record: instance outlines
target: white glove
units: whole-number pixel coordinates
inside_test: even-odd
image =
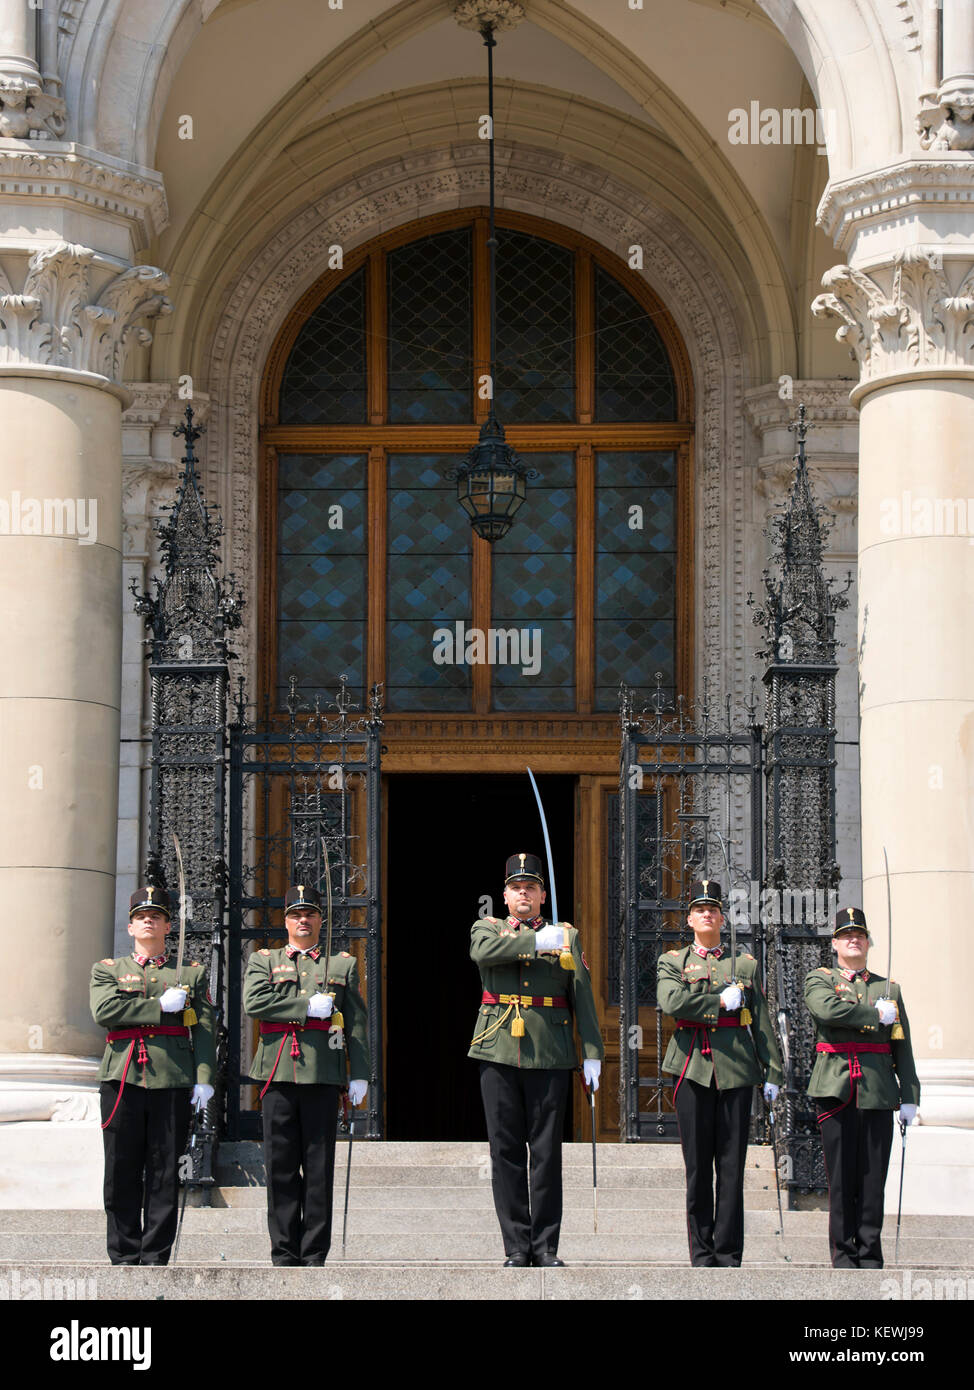
[[[879,1014],[880,1022],[884,1025],[891,1025],[895,1023],[897,1015],[897,1011],[896,1004],[891,1000],[882,998],[875,1001],[875,1006]]]
[[[764,1083],[763,1092],[764,1100],[769,1104],[773,1104],[777,1099],[779,1092],[779,1087],[773,1083],[767,1082]]]
[[[349,1082],[348,1089],[349,1100],[352,1107],[357,1107],[361,1105],[366,1095],[368,1087],[367,1081],[363,1080],[353,1080]]]
[[[168,987],[159,999],[161,1010],[165,1013],[173,1013],[182,1011],[186,1006],[189,991],[182,987]]]
[[[585,1085],[589,1088],[594,1091],[598,1089],[602,1063],[596,1059],[583,1059],[583,1069]]]
[[[915,1119],[917,1112],[917,1105],[908,1103],[902,1103],[899,1112],[901,1122],[909,1126]]]
[[[547,951],[561,951],[564,940],[564,929],[560,926],[550,925],[545,927],[536,933],[536,949],[539,953]]]
[[[741,1008],[743,1001],[743,993],[739,986],[735,984],[730,984],[721,992],[720,997],[721,1003],[724,1010],[729,1012],[737,1010]]]
[[[308,1017],[318,1019],[326,1019],[332,1014],[334,1006],[334,996],[317,992],[310,999],[308,1005]]]
[[[214,1087],[206,1083],[198,1083],[194,1086],[191,1096],[191,1105],[198,1111],[204,1109],[214,1095]]]

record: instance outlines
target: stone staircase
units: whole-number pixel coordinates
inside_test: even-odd
[[[647,1299],[697,1297],[832,1299],[856,1291],[861,1298],[890,1297],[892,1278],[907,1298],[918,1278],[950,1280],[956,1298],[962,1280],[974,1298],[974,1218],[904,1216],[898,1266],[893,1266],[895,1215],[887,1218],[885,1271],[833,1271],[828,1264],[826,1212],[786,1210],[784,1238],[779,1232],[772,1152],[764,1147],[750,1150],[745,1185],[745,1263],[740,1270],[692,1270],[688,1267],[682,1158],[678,1145],[599,1146],[598,1234],[594,1233],[590,1145],[572,1144],[565,1147],[565,1212],[559,1254],[568,1262],[566,1270],[506,1270],[491,1194],[486,1143],[374,1144],[358,1141],[354,1145],[347,1247],[341,1250],[346,1146],[338,1146],[332,1253],[324,1269],[274,1269],[269,1262],[261,1153],[257,1144],[226,1145],[220,1150],[219,1185],[209,1193],[210,1206],[188,1205],[176,1265],[164,1270],[110,1267],[104,1250],[104,1215],[98,1211],[0,1211],[0,1280],[39,1280],[42,1298],[47,1289],[75,1289],[79,1297],[226,1299],[307,1296],[336,1299],[537,1298]]]

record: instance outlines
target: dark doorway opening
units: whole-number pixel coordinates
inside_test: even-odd
[[[388,865],[385,895],[387,1094],[387,1137],[396,1140],[486,1140],[486,1132],[480,1096],[478,1063],[466,1057],[476,1020],[481,987],[479,971],[469,957],[470,927],[479,915],[505,916],[503,869],[508,855],[525,851],[546,857],[536,802],[526,775],[458,775],[393,775],[388,778]],[[573,922],[575,777],[551,774],[537,776],[552,842],[560,919]],[[542,913],[551,919],[550,889]]]

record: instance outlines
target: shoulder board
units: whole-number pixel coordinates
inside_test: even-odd
[[[750,953],[746,952],[741,952],[739,958],[747,960],[754,960],[755,958]]]
[[[477,920],[481,922],[486,922],[495,925],[499,923],[500,919],[492,916],[486,916]]]
[[[268,948],[259,948],[258,953],[263,956],[269,956],[271,953]]]
[[[831,975],[832,971],[830,967],[820,967],[811,973],[821,973],[825,975]]]
[[[343,958],[351,959],[351,954],[347,951],[343,951],[340,953]]]
[[[189,968],[199,968],[201,962],[195,961],[189,963]]]
[[[666,954],[671,955],[680,955],[680,949],[672,949],[668,951],[667,950]]]
[[[104,965],[111,966],[115,964],[114,958],[107,958],[98,962]]]

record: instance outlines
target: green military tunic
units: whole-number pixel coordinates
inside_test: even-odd
[[[902,1102],[919,1105],[920,1089],[912,1053],[909,1022],[898,984],[867,971],[868,979],[849,981],[837,966],[817,968],[806,976],[804,988],[805,1001],[816,1023],[816,1043],[889,1043],[890,1053],[856,1053],[861,1075],[856,1087],[858,1108],[870,1110],[897,1110]],[[850,1055],[818,1052],[807,1092],[813,1098],[834,1098],[848,1103],[851,1095]],[[897,1003],[904,1039],[891,1041],[892,1025],[881,1025],[874,1001],[887,997]]]
[[[288,1034],[261,1035],[250,1075],[264,1082],[272,1075],[275,1059],[280,1054],[273,1080],[277,1082],[347,1086],[346,1063],[342,1040],[347,1045],[351,1079],[368,1080],[372,1074],[367,1032],[367,1011],[359,989],[357,962],[349,952],[332,955],[326,964],[323,949],[316,959],[299,953],[290,959],[286,948],[273,949],[261,948],[252,954],[246,972],[243,995],[244,1010],[250,1017],[270,1023],[298,1023],[297,1037],[300,1056],[293,1058]],[[335,1011],[343,1014],[344,1030],[300,1029],[308,1020],[308,1002],[315,993],[335,994]]]
[[[583,955],[578,930],[569,927],[569,945],[576,969],[562,970],[558,955],[536,954],[536,931],[514,918],[502,919],[487,917],[476,920],[471,929],[470,957],[479,967],[484,992],[497,996],[565,998],[565,1006],[493,1004],[481,1004],[468,1056],[478,1060],[531,1069],[575,1069],[578,1063],[572,1025],[574,1013],[585,1059],[602,1059],[604,1052],[589,970]],[[519,1012],[524,1025],[524,1036],[513,1035],[512,1026]],[[507,1013],[506,1019],[497,1027],[493,1026]]]
[[[707,1034],[678,1026],[670,1041],[662,1067],[664,1073],[685,1077],[707,1088],[714,1077],[719,1091],[768,1082],[780,1085],[783,1078],[779,1053],[756,959],[746,952],[736,955],[735,977],[744,992],[744,1005],[752,1014],[752,1027],[719,1027],[718,1020],[721,1015],[720,993],[732,982],[730,952],[717,956],[700,957],[691,945],[665,953],[658,961],[657,1000],[664,1012],[674,1017],[709,1026]],[[708,1037],[711,1057],[704,1056],[702,1038]]]
[[[142,967],[131,954],[122,958],[101,960],[93,966],[90,985],[90,1008],[96,1023],[112,1031],[148,1026],[148,1032],[141,1035],[148,1061],[138,1065],[139,1040],[122,1039],[107,1043],[97,1079],[104,1081],[122,1080],[127,1056],[133,1049],[124,1084],[152,1088],[191,1088],[196,1084],[212,1084],[216,1068],[215,1020],[208,994],[204,967],[198,963],[184,965],[181,986],[188,991],[187,1009],[193,1008],[199,1021],[189,1028],[189,1037],[153,1034],[151,1025],[182,1026],[183,1012],[163,1013],[158,999],[168,988],[176,986],[177,970],[168,961],[160,967],[149,962]]]

